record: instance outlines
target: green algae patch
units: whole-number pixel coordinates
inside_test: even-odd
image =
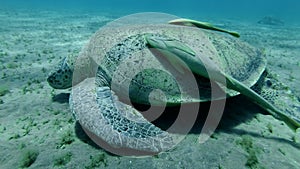
[[[75,141],[73,132],[71,130],[67,130],[62,136],[60,139],[59,144],[58,142],[57,148],[62,148],[63,150],[66,146],[71,144]]]
[[[9,90],[8,86],[4,85],[0,85],[0,96],[3,96],[7,94],[8,92],[9,94]]]
[[[40,153],[36,150],[32,149],[26,149],[28,150],[24,150],[23,154],[22,152],[22,157],[20,167],[22,168],[26,168],[31,166],[36,160],[39,154]]]
[[[57,166],[63,166],[70,162],[71,161],[72,153],[70,152],[66,152],[68,153],[65,153],[61,155],[54,159],[54,165]]]
[[[260,169],[264,168],[259,162],[257,155],[260,151],[260,149],[255,146],[254,145],[253,141],[251,137],[247,135],[243,135],[240,140],[236,140],[236,144],[242,147],[247,154],[247,160],[245,164],[246,167],[253,169]]]
[[[106,167],[107,165],[107,158],[105,154],[103,153],[98,154],[93,156],[90,156],[90,162],[89,164],[85,166],[85,169],[89,169],[96,168],[102,166]]]

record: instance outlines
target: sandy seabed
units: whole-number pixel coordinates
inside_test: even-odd
[[[70,90],[54,90],[46,83],[46,77],[62,58],[68,55],[76,55],[88,41],[90,36],[102,26],[117,17],[106,13],[95,15],[70,13],[64,12],[17,10],[0,10],[0,17],[0,82],[1,86],[0,107],[0,168],[7,169],[23,167],[36,168],[142,168],[193,168],[220,168],[224,169],[247,168],[300,168],[300,136],[291,131],[286,125],[269,115],[261,114],[262,110],[242,96],[235,97],[227,100],[226,112],[218,129],[209,140],[202,144],[197,141],[199,133],[191,132],[175,149],[150,157],[143,158],[123,157],[112,155],[96,145],[86,136],[75,121],[70,111],[68,101]],[[251,22],[230,21],[226,19],[223,26],[241,32],[241,39],[258,48],[264,48],[267,54],[268,68],[278,75],[277,77],[291,89],[299,99],[300,91],[300,29],[300,25],[273,26],[261,25]],[[222,23],[222,19],[218,18],[218,22]]]

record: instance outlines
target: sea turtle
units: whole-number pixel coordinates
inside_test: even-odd
[[[295,129],[299,127],[299,123],[285,114],[283,108],[277,108],[273,107],[279,105],[273,93],[272,84],[264,85],[264,83],[271,83],[266,78],[262,80],[261,75],[265,74],[266,60],[262,51],[254,48],[236,38],[210,31],[215,30],[225,32],[237,37],[237,33],[218,28],[206,23],[184,19],[172,20],[169,24],[154,24],[130,25],[119,27],[102,28],[91,38],[88,44],[77,57],[68,56],[62,60],[57,69],[50,74],[47,80],[52,87],[58,89],[72,88],[70,99],[70,107],[77,120],[90,137],[99,138],[112,147],[130,149],[155,153],[167,150],[174,146],[174,134],[164,131],[152,124],[141,115],[134,107],[122,101],[129,97],[131,101],[142,104],[167,105],[195,102],[199,102],[220,99],[242,93],[277,118],[283,120],[290,128]],[[227,93],[212,95],[211,87],[213,83],[218,85],[220,90]],[[190,70],[194,75],[195,81],[185,79]],[[256,93],[248,87],[255,86]],[[164,93],[152,91],[158,89]],[[198,28],[188,26],[194,25]],[[193,83],[196,82],[196,89]],[[212,29],[205,30],[199,28]]]

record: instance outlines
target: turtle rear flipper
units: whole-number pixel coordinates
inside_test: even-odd
[[[287,115],[300,123],[300,103],[298,99],[289,88],[289,87],[282,83],[277,79],[275,75],[266,70],[260,78],[258,82],[252,87],[252,89],[277,108],[283,112]]]

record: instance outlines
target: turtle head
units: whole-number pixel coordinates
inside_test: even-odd
[[[55,88],[56,89],[66,89],[71,87],[72,85],[73,68],[72,70],[73,65],[69,63],[69,61],[68,57],[66,57],[60,62],[58,67],[52,72],[49,75],[47,79],[47,81],[51,87]]]

